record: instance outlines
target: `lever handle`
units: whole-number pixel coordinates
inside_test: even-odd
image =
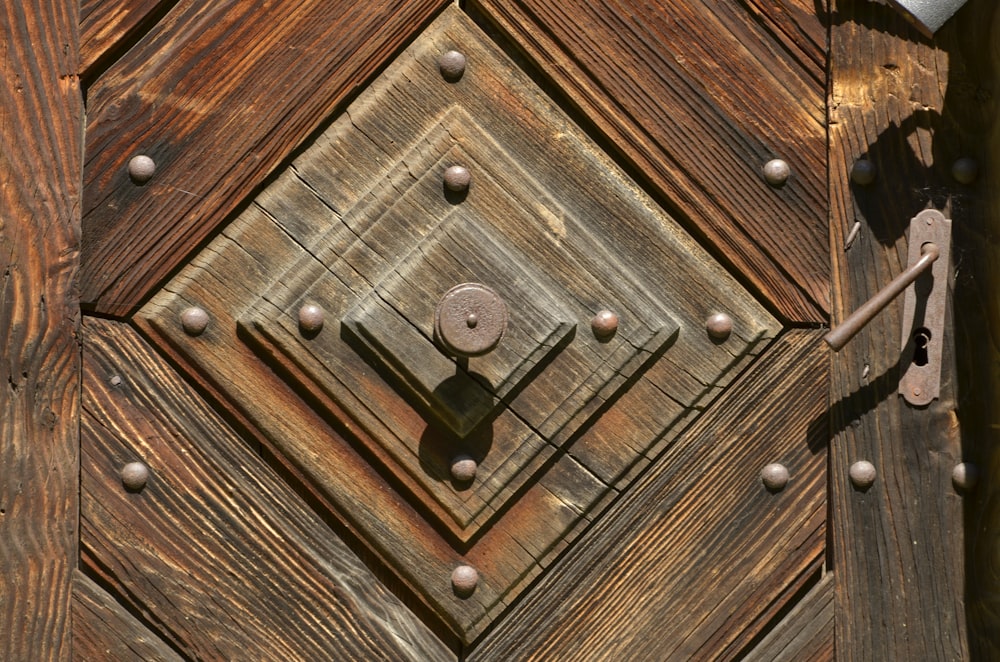
[[[837,327],[824,336],[824,340],[834,351],[838,351],[896,297],[903,292],[940,257],[941,252],[936,244],[929,242],[921,245],[921,257],[853,313]]]

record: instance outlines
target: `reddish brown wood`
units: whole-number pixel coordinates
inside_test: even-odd
[[[84,214],[82,297],[85,305],[105,314],[126,315],[239,204],[250,191],[339,105],[444,4],[442,0],[355,2],[348,0],[223,1],[183,0],[89,89]],[[156,163],[156,176],[142,187],[132,183],[126,171],[129,160],[137,154],[149,155]]]
[[[716,659],[732,657],[765,627],[782,595],[786,601],[803,578],[814,575],[825,551],[828,354],[815,331],[790,331],[656,462],[654,466],[541,581],[539,585],[475,651],[472,659],[578,659],[598,651],[609,659]],[[768,462],[783,462],[793,477],[783,491],[771,495],[761,483],[760,470]]]
[[[834,640],[834,584],[832,574],[827,573],[793,608],[743,660],[747,662],[829,662],[835,659]]]
[[[78,15],[74,3],[28,0],[0,6],[0,190],[0,346],[2,350],[0,405],[0,660],[63,660],[69,656],[71,576],[77,551],[78,393],[79,352],[75,337],[79,320],[78,290],[79,222],[83,108],[78,78]]]
[[[80,7],[81,32],[80,55],[81,76],[85,79],[89,78],[96,64],[103,59],[113,57],[114,53],[122,44],[138,37],[144,28],[149,29],[154,20],[177,0],[82,0]]]
[[[384,588],[341,542],[130,328],[112,322],[89,320],[85,329],[81,488],[81,535],[83,564],[186,656],[201,659],[275,659],[292,655],[306,659],[451,659],[445,646]],[[142,490],[125,490],[120,473],[125,464],[139,460],[149,466],[150,478]]]
[[[518,1],[481,0],[473,6],[512,38],[587,116],[635,168],[667,197],[666,205],[680,209],[694,235],[705,237],[787,320],[822,321],[829,306],[829,272],[823,211],[826,207],[825,86],[821,16],[814,10],[807,14],[799,3],[769,3],[765,13],[755,4],[667,0],[656,3]],[[775,190],[762,181],[761,166],[775,157],[789,162],[793,174],[786,186]]]

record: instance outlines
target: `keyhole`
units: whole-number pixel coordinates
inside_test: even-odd
[[[931,333],[928,328],[920,327],[914,333],[913,340],[915,345],[913,359],[913,363],[918,366],[923,366],[927,364],[929,360],[927,347],[931,338]]]

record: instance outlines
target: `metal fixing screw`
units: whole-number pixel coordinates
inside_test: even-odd
[[[185,309],[181,314],[180,319],[183,330],[190,336],[197,336],[203,333],[207,327],[210,320],[208,313],[203,309],[196,306]]]
[[[455,192],[462,192],[468,190],[471,180],[471,175],[468,169],[462,166],[456,165],[446,168],[443,178],[445,187],[450,191]]]
[[[763,168],[763,175],[766,182],[773,187],[781,187],[785,185],[790,175],[790,167],[784,160],[778,159],[773,159],[765,164]]]
[[[316,304],[308,303],[300,307],[298,314],[298,321],[300,330],[304,335],[311,336],[317,334],[323,327],[325,319],[325,313],[322,307]]]
[[[851,170],[851,180],[856,184],[862,186],[869,186],[877,179],[877,170],[874,163],[867,159],[859,159],[854,164]]]
[[[871,487],[876,479],[877,475],[876,469],[872,463],[866,460],[854,462],[849,469],[849,477],[853,485],[858,489],[864,491]]]
[[[475,478],[478,467],[476,460],[464,453],[453,458],[451,463],[450,470],[453,479],[459,483],[467,483],[471,481]]]
[[[970,185],[975,182],[978,176],[979,168],[977,161],[970,157],[963,157],[956,160],[952,166],[952,176],[958,182],[965,185]]]
[[[978,483],[979,475],[978,467],[974,464],[969,462],[963,462],[958,464],[953,468],[952,475],[952,481],[955,488],[961,492],[967,492],[973,490]]]
[[[128,173],[131,180],[138,185],[142,185],[148,182],[155,174],[156,166],[152,158],[145,155],[138,155],[129,160],[128,167]]]
[[[146,486],[149,476],[149,469],[143,462],[132,462],[125,465],[122,469],[120,475],[123,486],[129,491],[134,492],[140,491]]]
[[[767,489],[772,492],[782,491],[789,481],[790,475],[788,469],[783,464],[777,463],[772,463],[765,466],[760,473],[761,479]]]
[[[465,72],[467,64],[466,57],[461,53],[455,50],[449,50],[440,56],[439,61],[439,66],[440,72],[444,79],[450,82],[456,82],[462,78]]]
[[[610,310],[605,309],[598,312],[591,320],[591,328],[596,338],[602,341],[608,340],[615,335],[619,327],[619,318],[617,314]]]
[[[710,337],[714,340],[721,341],[725,340],[731,335],[733,328],[733,321],[729,315],[722,313],[717,313],[710,316],[706,322],[706,329]]]
[[[460,565],[453,570],[451,577],[451,581],[453,589],[456,595],[461,598],[466,598],[472,595],[478,584],[479,576],[477,570],[471,566],[467,565]]]
[[[508,316],[506,305],[498,294],[487,286],[476,283],[464,283],[454,287],[444,294],[436,309],[434,325],[435,336],[449,354],[461,357],[471,357],[484,355],[496,348],[506,331]]]

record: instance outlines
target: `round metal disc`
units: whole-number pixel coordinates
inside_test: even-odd
[[[438,305],[435,314],[435,335],[447,352],[454,355],[468,357],[480,356],[489,352],[497,346],[505,333],[508,317],[506,305],[496,292],[484,285],[475,283],[465,283],[456,286],[445,293]]]

